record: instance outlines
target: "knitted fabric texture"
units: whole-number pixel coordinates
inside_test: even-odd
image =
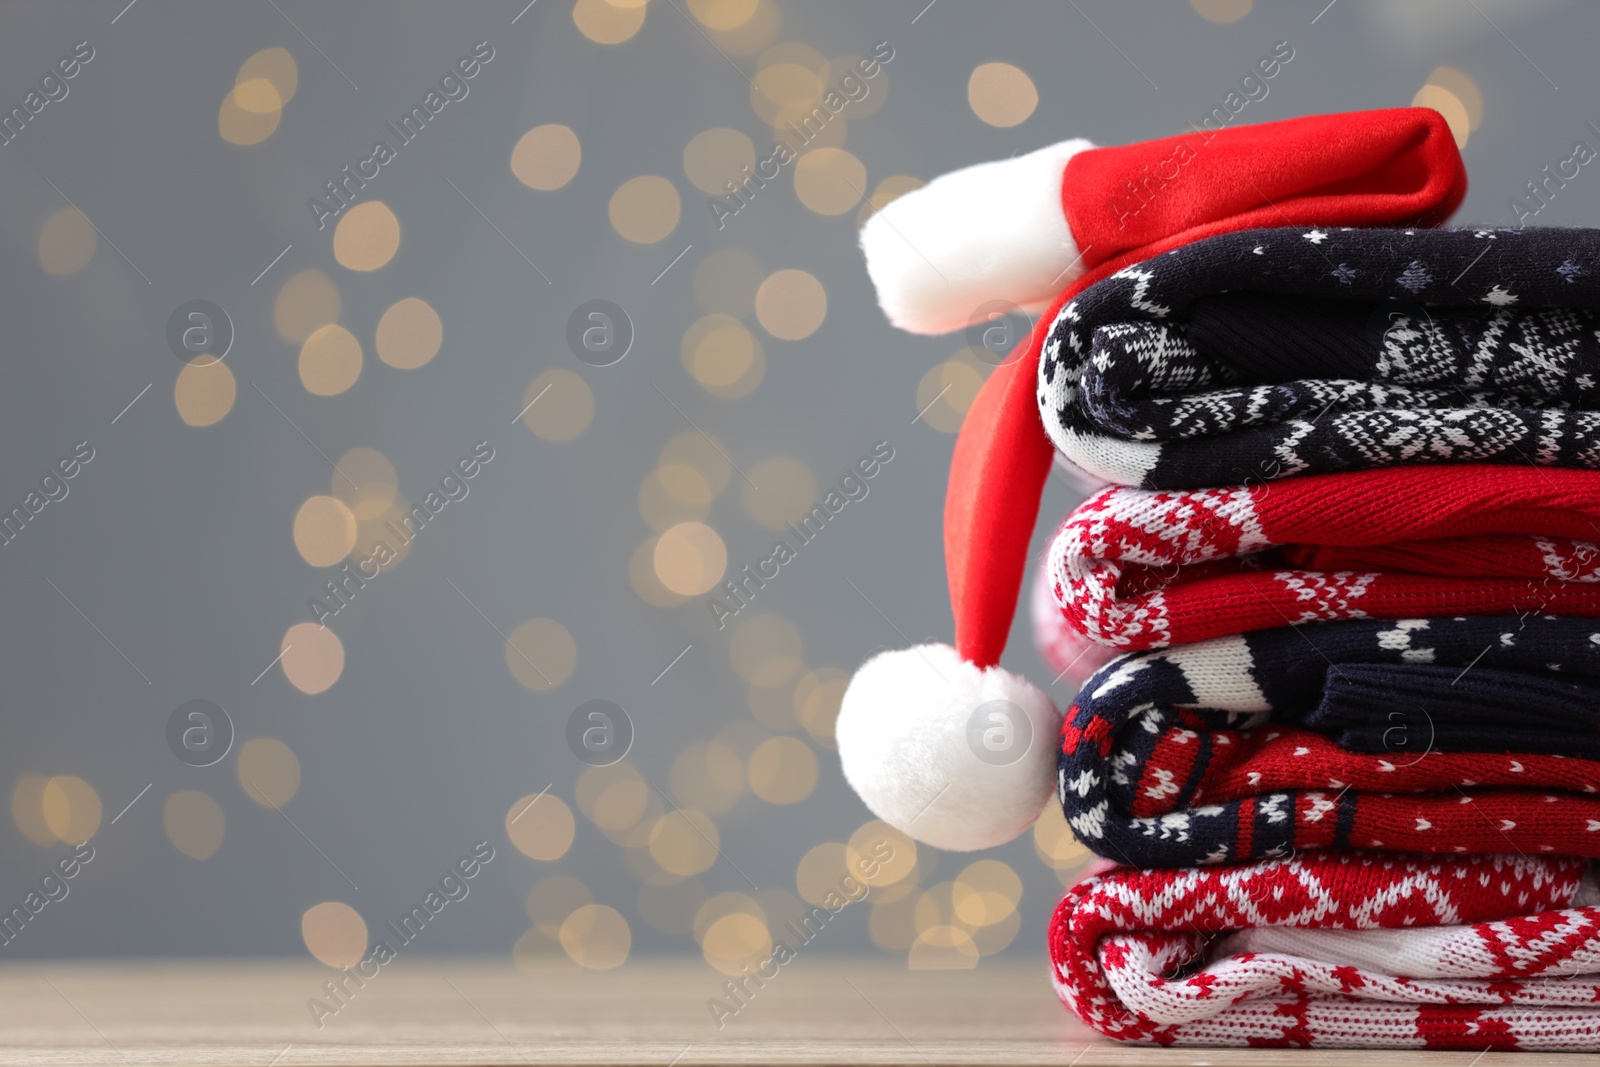
[[[1061,310],[1044,344],[1038,373],[1040,416],[1057,448],[1083,469],[1114,483],[1156,488],[1209,486],[1396,465],[1480,462],[1600,469],[1600,230],[1398,230],[1287,228],[1237,232],[1207,239],[1119,271],[1081,293]]]
[[[1468,676],[1455,667],[1416,665],[1351,664],[1328,668],[1321,701],[1299,724],[1330,737],[1340,747],[1357,752],[1517,752],[1567,755],[1600,761],[1600,679],[1567,677],[1565,670],[1552,674],[1523,670],[1500,670],[1475,665]],[[1571,619],[1577,630],[1588,632],[1588,648],[1600,652],[1600,628],[1585,620]],[[1509,627],[1503,637],[1514,640],[1517,628]]]
[[[1585,864],[1568,858],[1503,856],[1374,858],[1360,853],[1314,853],[1287,860],[1200,870],[1150,871],[1118,869],[1070,887],[1054,914],[1049,937],[1053,981],[1061,1000],[1093,1029],[1111,1038],[1164,1045],[1360,1048],[1600,1050],[1600,906],[1600,895],[1585,873]]]
[[[1121,657],[1091,677],[1065,714],[1058,757],[1058,798],[1077,837],[1097,854],[1134,867],[1168,867],[1284,857],[1296,850],[1343,847],[1424,853],[1521,852],[1600,857],[1600,763],[1558,755],[1559,737],[1542,753],[1473,746],[1471,733],[1451,722],[1454,707],[1504,697],[1512,678],[1537,684],[1567,677],[1591,691],[1600,683],[1600,625],[1570,617],[1530,616],[1341,622],[1265,631]],[[1348,674],[1364,672],[1381,696],[1362,724],[1384,747],[1356,753],[1297,723],[1316,720]],[[1497,708],[1508,730],[1515,730],[1529,701],[1526,696]],[[1409,701],[1413,717],[1384,724],[1390,706]]]
[[[1475,465],[1444,468],[1402,467],[1289,479],[1283,482],[1187,491],[1165,491],[1112,487],[1093,495],[1068,516],[1051,546],[1048,565],[1054,593],[1069,626],[1095,641],[1124,650],[1159,648],[1228,634],[1329,619],[1528,613],[1600,616],[1600,477],[1589,471]]]

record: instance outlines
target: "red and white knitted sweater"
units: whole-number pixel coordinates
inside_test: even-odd
[[[1236,633],[1326,619],[1541,613],[1600,617],[1600,472],[1465,464],[1457,467],[1403,467],[1305,477],[1270,483],[1188,491],[1105,488],[1069,514],[1051,546],[1048,567],[1053,592],[1068,626],[1101,644],[1124,650],[1159,648]]]
[[[1176,870],[1115,869],[1072,886],[1055,913],[1050,932],[1053,980],[1061,999],[1093,1029],[1115,1039],[1167,1045],[1372,1048],[1600,1050],[1600,892],[1582,861],[1554,857],[1476,856],[1451,859],[1326,852],[1246,865]]]

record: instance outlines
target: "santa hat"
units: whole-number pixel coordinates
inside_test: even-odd
[[[870,219],[860,234],[869,272],[890,321],[911,332],[933,334],[960,329],[997,302],[1044,312],[1020,353],[996,368],[974,400],[956,442],[945,508],[946,564],[955,625],[955,646],[931,645],[876,655],[857,672],[845,694],[836,731],[845,776],[876,816],[926,844],[953,850],[983,849],[1009,841],[1034,823],[1055,783],[1055,741],[1061,717],[1044,691],[998,666],[1016,607],[1030,540],[1054,452],[1038,415],[1036,393],[1041,346],[1059,309],[1086,287],[1129,265],[1219,233],[1271,226],[1434,226],[1446,219],[1465,195],[1466,172],[1443,116],[1430,109],[1404,108],[1313,117],[1185,134],[1116,148],[1072,140],[1021,157],[958,170],[894,201]]]

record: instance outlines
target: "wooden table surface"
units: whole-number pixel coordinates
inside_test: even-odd
[[[1151,1064],[1316,1064],[1327,1067],[1380,1062],[1488,1067],[1493,1064],[1580,1063],[1584,1057],[1529,1054],[1450,1054],[1245,1050],[1160,1050],[1111,1044],[1094,1038],[1065,1012],[1051,991],[1041,962],[988,961],[972,971],[912,972],[882,963],[797,959],[718,1029],[707,1006],[723,980],[699,961],[636,960],[613,972],[521,974],[507,962],[408,960],[388,965],[319,1029],[307,1004],[333,972],[308,962],[9,964],[0,968],[0,1064],[218,1064],[287,1067],[314,1064],[727,1064],[1052,1064],[1061,1067]]]

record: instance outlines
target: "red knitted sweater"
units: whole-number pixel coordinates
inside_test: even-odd
[[[1089,498],[1066,519],[1051,548],[1049,566],[1054,593],[1069,627],[1104,645],[1126,650],[1164,647],[1229,634],[1327,619],[1542,613],[1600,617],[1600,471],[1469,465],[1454,467],[1404,467],[1306,477],[1270,483],[1188,491],[1152,491],[1113,486]]]

